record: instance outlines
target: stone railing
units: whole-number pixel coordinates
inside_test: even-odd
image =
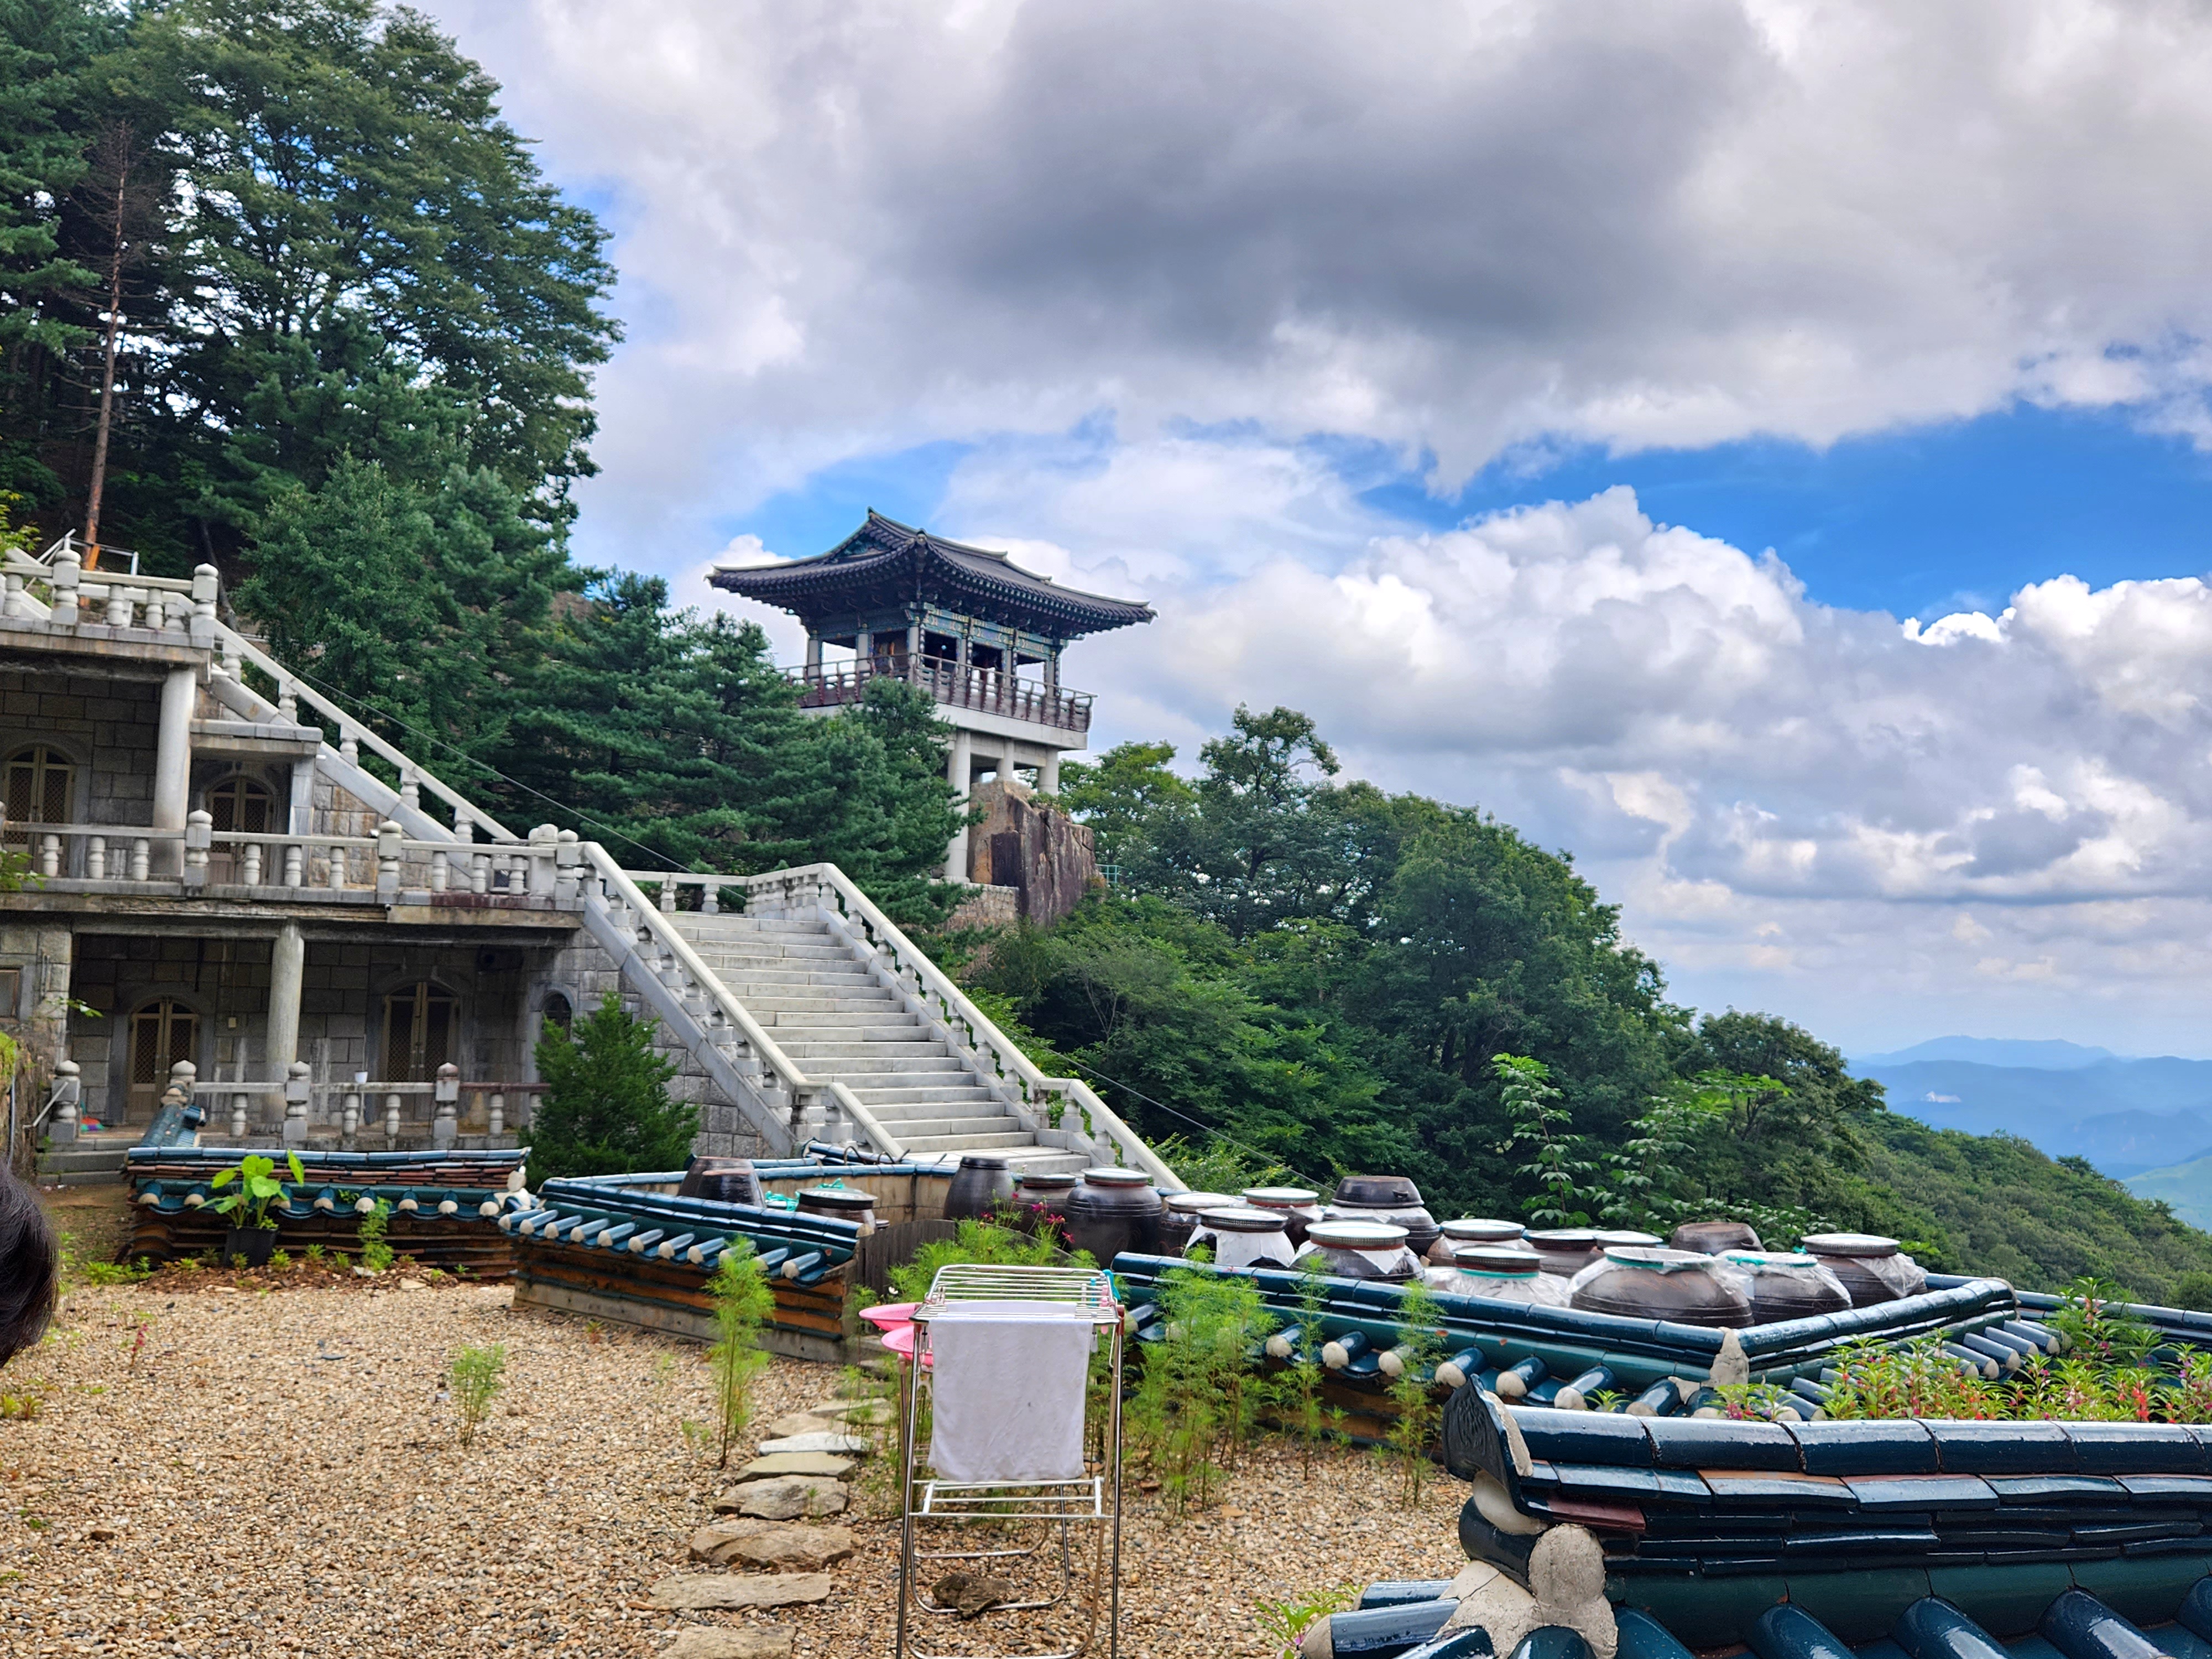
[[[895,985],[914,998],[923,1012],[970,1051],[982,1072],[1012,1092],[1036,1122],[1031,1127],[1114,1164],[1145,1170],[1163,1191],[1182,1191],[1183,1182],[1088,1085],[1078,1079],[1050,1078],[995,1026],[953,981],[833,864],[816,864],[750,878],[639,872],[635,880],[660,882],[664,907],[680,885],[737,887],[747,895],[746,908],[819,909],[871,955]]]
[[[393,1146],[405,1131],[428,1128],[433,1146],[450,1146],[458,1138],[460,1103],[469,1100],[471,1117],[483,1115],[489,1134],[495,1137],[527,1125],[544,1083],[465,1079],[453,1063],[442,1066],[435,1080],[313,1079],[307,1062],[294,1062],[284,1079],[198,1079],[189,1061],[172,1067],[170,1096],[196,1100],[203,1108],[209,1128],[241,1139],[270,1127],[271,1108],[282,1105],[284,1144],[304,1145],[314,1126],[337,1130],[346,1141],[380,1134]]]
[[[662,912],[599,844],[579,843],[585,869],[583,896],[586,926],[623,968],[625,979],[659,1018],[714,1073],[726,1095],[743,1109],[749,1102],[756,1125],[780,1151],[804,1145],[809,1139],[854,1139],[896,1158],[905,1156],[904,1146],[842,1082],[811,1079],[779,1046]],[[737,878],[684,878],[654,872],[646,877],[670,890],[681,880],[735,884]]]
[[[76,550],[66,547],[48,564],[11,549],[0,562],[0,617],[45,621],[65,626],[191,634],[195,617],[213,625],[218,576],[213,566],[203,566],[189,579],[106,574],[84,570]]]

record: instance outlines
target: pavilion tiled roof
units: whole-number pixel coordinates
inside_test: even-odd
[[[836,546],[818,556],[768,565],[717,568],[709,579],[713,586],[793,611],[802,617],[919,597],[960,611],[989,614],[1067,639],[1152,620],[1155,614],[1147,605],[1073,590],[1014,564],[1009,555],[955,542],[871,511],[862,526]]]

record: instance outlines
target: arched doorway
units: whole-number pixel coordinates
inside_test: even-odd
[[[224,780],[208,790],[207,803],[213,833],[269,834],[274,830],[276,821],[275,799],[270,788],[253,780],[239,775]],[[214,884],[234,884],[243,880],[243,848],[217,841],[210,852],[208,880]],[[281,860],[272,865],[269,848],[264,848],[261,882],[271,885],[281,880]]]
[[[434,1081],[438,1067],[452,1059],[454,1048],[455,1000],[450,993],[427,981],[395,989],[385,997],[382,1050],[380,1057],[380,1081]]]
[[[20,847],[27,837],[14,826],[28,823],[71,823],[76,769],[74,762],[63,751],[47,745],[35,745],[19,751],[9,759],[5,769],[4,810],[9,826],[9,842]]]
[[[151,1120],[175,1062],[197,1060],[199,1015],[173,998],[161,998],[132,1014],[129,1030],[130,1066],[125,1121],[136,1122]]]

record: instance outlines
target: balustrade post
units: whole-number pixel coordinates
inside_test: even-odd
[[[184,866],[181,879],[187,887],[205,887],[212,834],[212,815],[203,808],[187,814],[184,842]]]
[[[54,877],[59,873],[61,857],[61,843],[59,835],[47,834],[40,837],[38,866],[39,873],[45,877]]]
[[[433,852],[430,860],[428,880],[430,891],[435,894],[442,894],[447,890],[449,878],[449,862],[447,854],[443,850]]]
[[[385,1104],[385,1131],[388,1144],[395,1147],[399,1135],[401,1115],[401,1097],[397,1092],[386,1094]]]
[[[405,807],[419,810],[420,803],[419,774],[412,765],[400,768],[398,792],[401,802]]]
[[[283,884],[287,889],[296,889],[303,886],[305,866],[305,849],[302,844],[292,843],[283,848]]]
[[[489,1137],[496,1137],[505,1133],[504,1107],[503,1093],[495,1091],[490,1096],[488,1109],[487,1129]]]
[[[32,615],[31,608],[26,599],[25,580],[21,573],[10,569],[0,574],[0,613],[10,617],[26,617]]]
[[[349,1142],[359,1133],[362,1097],[358,1091],[349,1090],[342,1095],[341,1132],[345,1139]]]
[[[715,880],[702,883],[702,915],[716,915],[720,913],[719,894],[722,884]]]
[[[398,897],[400,875],[402,828],[398,823],[387,819],[379,825],[377,836],[378,874],[376,890],[380,902],[387,904],[394,902]]]
[[[489,854],[477,853],[471,855],[470,861],[470,890],[473,894],[484,895],[489,891],[491,866]]]
[[[349,884],[348,849],[333,842],[330,847],[326,873],[327,885],[331,891],[342,890]]]
[[[85,868],[86,878],[94,880],[106,879],[106,853],[105,836],[93,836],[87,838]]]
[[[284,1088],[285,1115],[282,1137],[283,1144],[289,1146],[304,1145],[307,1138],[311,1067],[306,1061],[294,1061],[288,1066]]]
[[[526,890],[533,900],[550,901],[555,898],[556,890],[557,830],[554,825],[548,823],[533,827],[529,835]]]
[[[216,612],[220,578],[219,570],[210,563],[196,566],[191,578],[190,629],[196,645],[206,646],[212,643],[217,626]]]
[[[436,1149],[447,1150],[455,1145],[458,1136],[457,1109],[459,1090],[458,1065],[447,1061],[438,1068],[434,1086],[434,1115],[431,1142]]]
[[[108,627],[128,628],[132,619],[132,592],[118,582],[112,582],[108,585],[103,619]]]
[[[665,879],[660,883],[658,903],[659,910],[665,914],[673,914],[677,908],[677,884],[672,879]]]
[[[133,838],[130,853],[129,871],[130,880],[143,882],[150,879],[151,866],[151,843],[148,838]]]
[[[574,831],[564,830],[558,832],[556,838],[555,863],[556,869],[555,894],[556,904],[572,904],[579,899],[581,858],[579,838]]]
[[[236,1092],[232,1096],[231,1124],[230,1133],[235,1138],[243,1138],[247,1133],[249,1113],[249,1097],[242,1092]]]
[[[82,555],[72,546],[65,546],[50,566],[50,586],[52,599],[51,621],[68,626],[74,626],[79,622],[80,586],[82,572]]]
[[[245,846],[241,860],[243,884],[249,887],[257,887],[262,884],[264,848],[259,842],[248,842]]]
[[[357,732],[350,726],[342,727],[338,747],[341,758],[349,764],[357,766],[359,763],[359,744]]]
[[[295,726],[299,725],[297,690],[295,683],[288,678],[279,682],[277,704],[280,719],[286,724]]]

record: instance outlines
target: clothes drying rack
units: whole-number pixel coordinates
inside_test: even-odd
[[[957,1264],[942,1267],[913,1315],[915,1347],[908,1361],[901,1438],[902,1539],[895,1659],[1072,1659],[1094,1650],[1103,1604],[1108,1659],[1118,1659],[1122,1456],[1123,1310],[1117,1304],[1109,1273],[1092,1269]],[[1103,1455],[1079,1478],[1018,1483],[951,1481],[925,1475],[928,1449],[918,1442],[922,1406],[933,1389],[929,1358],[931,1320],[960,1304],[1053,1304],[1084,1318],[1107,1339],[1108,1382],[1099,1422],[1084,1422],[1085,1444],[1097,1428]],[[951,1620],[957,1609],[936,1604],[922,1578],[957,1565],[977,1571],[1035,1562],[1056,1544],[1058,1587],[1048,1595],[994,1605],[984,1616],[1084,1605],[1089,1614],[1073,1645],[1014,1653],[938,1651],[917,1640],[927,1620]],[[1021,1527],[1028,1522],[1042,1528],[1036,1542],[1020,1548],[925,1548],[918,1530],[923,1525]],[[1074,1541],[1079,1528],[1091,1532],[1087,1591],[1079,1592]]]

